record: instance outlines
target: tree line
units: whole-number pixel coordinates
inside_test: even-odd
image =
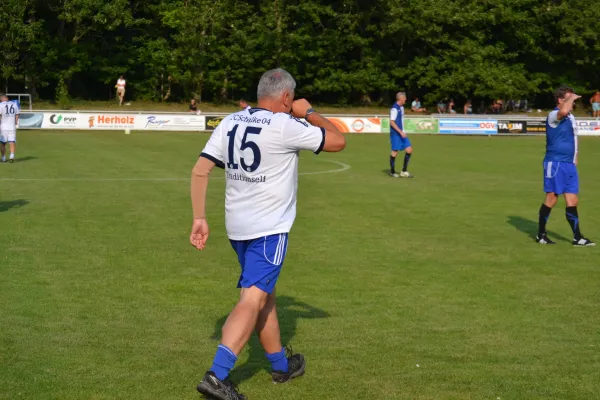
[[[254,101],[257,80],[266,69],[284,67],[297,78],[299,94],[320,102],[348,104],[389,102],[397,90],[404,90],[431,103],[443,98],[485,100],[499,98],[525,98],[542,105],[550,104],[552,88],[566,82],[584,94],[600,86],[600,32],[596,18],[600,13],[600,2],[576,0],[272,0],[3,0],[0,9],[0,30],[4,38],[0,47],[0,76],[2,89],[11,92],[26,92],[45,99],[55,99],[58,92],[83,99],[107,99],[114,96],[114,83],[122,73],[128,81],[128,97],[160,101],[178,101],[194,97],[202,101],[229,101],[243,97]]]

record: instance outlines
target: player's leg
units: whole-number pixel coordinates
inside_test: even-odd
[[[241,289],[240,299],[228,317],[222,329],[222,340],[218,347],[210,369],[204,376],[202,380],[196,387],[199,392],[220,400],[246,400],[245,396],[239,393],[228,378],[229,372],[234,367],[238,355],[244,346],[253,330],[260,309],[266,300],[267,294],[256,288],[249,287]],[[236,252],[242,269],[242,275],[238,284],[240,286],[246,264],[246,253],[251,241],[231,241],[231,245]]]
[[[269,297],[259,316],[256,328],[257,333],[265,351],[265,355],[271,364],[272,368],[272,378],[274,383],[284,383],[290,380],[303,375],[305,371],[306,363],[303,354],[293,354],[292,348],[285,349],[281,343],[280,331],[275,302],[275,293],[272,293]]]
[[[6,160],[6,143],[3,141],[1,141],[0,144],[1,162],[5,162]]]
[[[266,302],[267,293],[255,287],[242,288],[240,299],[228,317],[222,329],[222,340],[218,347],[211,367],[196,388],[199,392],[220,400],[246,400],[245,396],[239,393],[235,387],[229,380],[229,374],[236,362],[239,354],[249,339],[254,329],[261,308]]]
[[[552,209],[555,205],[558,199],[557,193],[562,193],[562,184],[561,177],[558,175],[560,163],[552,162],[543,162],[544,183],[543,184],[546,197],[539,210],[539,214],[538,233],[535,238],[537,243],[544,244],[556,244],[548,238],[546,231],[546,225]]]
[[[541,206],[539,211],[538,228],[538,233],[536,237],[536,241],[541,244],[556,244],[547,237],[546,229],[546,225],[550,215],[552,209],[555,205],[557,201],[558,197],[555,193],[549,191],[546,195],[545,199]]]
[[[13,162],[15,158],[16,143],[16,139],[15,141],[13,137],[13,141],[11,141],[9,142],[10,152],[10,158],[11,162]]]
[[[395,177],[397,174],[395,168],[395,161],[398,154],[398,151],[394,150],[392,150],[390,154],[390,175]]]
[[[404,138],[405,145],[406,145],[405,149],[405,153],[403,166],[401,176],[404,177],[412,177],[412,175],[407,170],[413,151],[410,141],[408,138]]]
[[[578,199],[579,185],[577,169],[574,164],[566,164],[561,166],[562,169],[565,176],[565,187],[564,194],[566,205],[565,216],[573,232],[573,245],[580,247],[595,246],[594,242],[584,237],[581,233],[577,205],[578,207]]]

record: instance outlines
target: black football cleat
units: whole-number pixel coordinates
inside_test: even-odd
[[[201,382],[197,386],[197,391],[208,397],[219,400],[247,400],[246,396],[238,392],[237,389],[229,379],[225,379],[224,381],[219,380],[212,371],[207,371]]]
[[[303,355],[298,353],[294,355],[291,346],[286,346],[286,354],[288,361],[288,372],[286,373],[279,371],[272,371],[272,379],[274,383],[285,383],[292,379],[302,376],[305,372],[306,363]]]
[[[15,160],[12,158],[9,160],[9,163],[14,163]]]
[[[535,240],[536,240],[537,243],[542,244],[548,244],[552,245],[556,244],[556,243],[549,239],[547,235],[547,234],[544,233],[543,235],[537,235]]]
[[[586,238],[582,237],[579,240],[573,239],[573,246],[578,247],[591,247],[596,245],[594,242]]]

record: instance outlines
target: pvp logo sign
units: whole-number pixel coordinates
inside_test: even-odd
[[[61,114],[52,114],[49,119],[52,125],[59,125],[61,124],[66,125],[76,125],[77,120],[77,116],[64,116]]]
[[[498,123],[498,133],[504,134],[527,133],[527,122],[525,121],[501,120]]]

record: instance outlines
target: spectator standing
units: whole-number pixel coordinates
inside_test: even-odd
[[[125,80],[123,75],[121,75],[117,81],[115,87],[117,90],[117,96],[119,99],[119,105],[122,106],[124,99],[126,88],[126,80]]]
[[[600,91],[596,91],[594,95],[590,98],[590,103],[592,107],[593,117],[597,118],[600,117]]]

